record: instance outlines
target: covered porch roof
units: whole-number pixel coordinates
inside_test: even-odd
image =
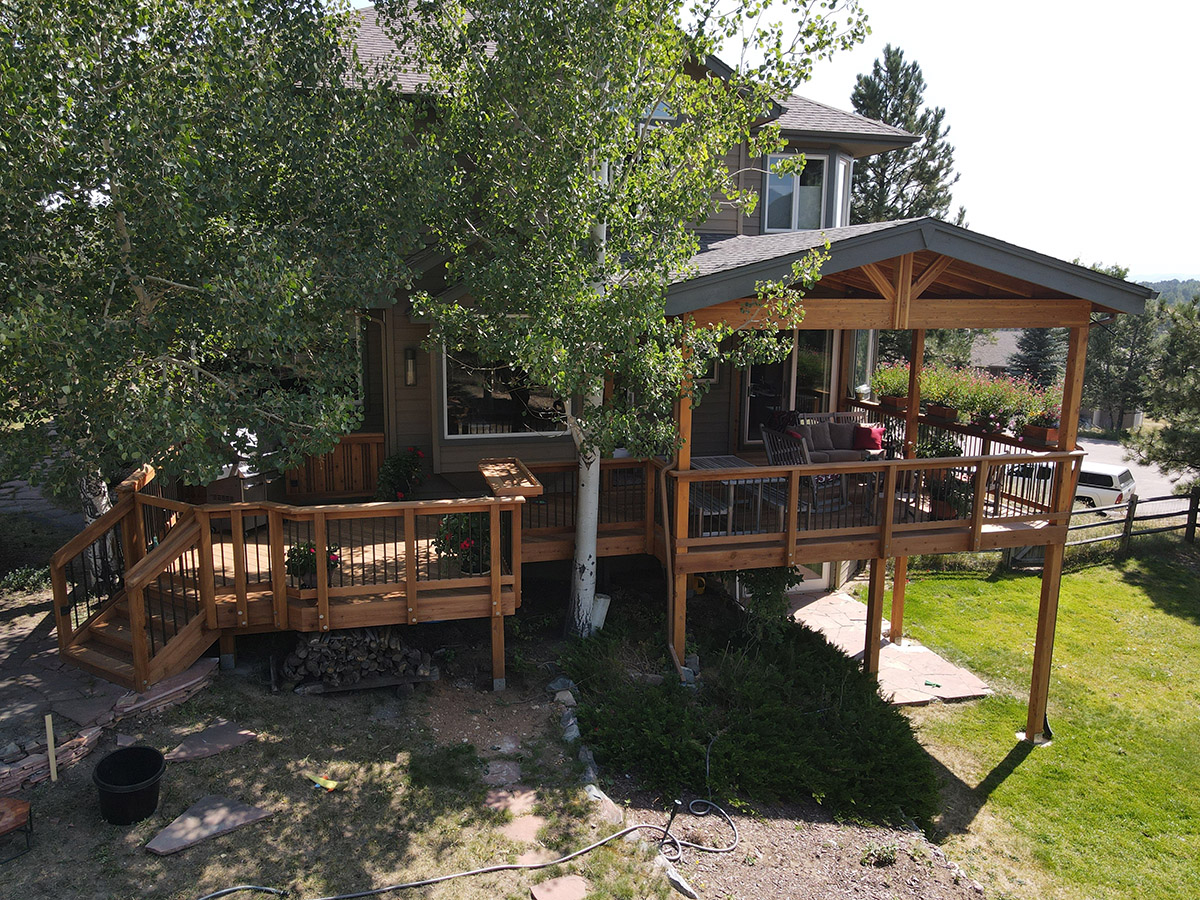
[[[931,218],[921,218],[832,229],[732,237],[712,242],[693,259],[694,273],[671,286],[667,306],[668,315],[692,314],[697,321],[737,320],[745,299],[754,297],[758,283],[787,279],[795,262],[814,250],[827,252],[830,258],[821,266],[821,280],[804,296],[805,317],[801,329],[853,328],[916,329],[958,328],[1049,327],[1086,325],[1093,313],[1141,313],[1153,290]]]

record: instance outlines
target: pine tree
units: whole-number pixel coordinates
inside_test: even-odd
[[[951,187],[960,177],[954,172],[953,147],[946,139],[950,128],[944,125],[945,109],[923,107],[923,96],[926,85],[920,67],[915,61],[906,63],[901,49],[885,46],[882,59],[875,61],[870,75],[858,75],[851,99],[854,110],[860,114],[901,128],[922,138],[911,147],[891,151],[856,164],[853,179],[851,217],[854,224],[927,216],[946,219],[951,205]],[[964,225],[965,209],[960,206],[954,223]]]
[[[1016,350],[1009,359],[1008,366],[1009,373],[1018,377],[1023,377],[1043,388],[1056,384],[1062,378],[1065,368],[1067,348],[1067,334],[1065,329],[1029,328],[1023,330],[1018,340]]]

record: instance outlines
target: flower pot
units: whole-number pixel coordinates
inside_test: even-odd
[[[1047,427],[1031,425],[1026,424],[1022,430],[1022,437],[1029,443],[1035,443],[1044,446],[1057,445],[1059,428],[1055,427]]]
[[[906,411],[908,404],[908,396],[899,397],[888,395],[880,396],[880,403],[882,407],[897,411]]]
[[[953,407],[948,407],[931,404],[926,407],[926,416],[931,419],[948,422],[956,422],[958,415],[958,410]]]
[[[459,559],[459,566],[461,574],[465,576],[471,576],[484,575],[490,573],[490,560],[463,559]]]

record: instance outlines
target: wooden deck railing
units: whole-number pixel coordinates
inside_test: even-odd
[[[284,491],[288,498],[332,499],[373,496],[377,487],[377,475],[384,458],[385,438],[382,433],[362,432],[343,436],[336,447],[322,455],[308,457],[303,464],[287,471],[284,476]]]
[[[685,572],[795,564],[799,561],[828,561],[975,550],[997,546],[1047,544],[1065,539],[1081,451],[812,465],[668,471],[667,490],[672,502],[678,491],[687,491],[687,527],[671,522],[676,571]]]
[[[305,506],[269,502],[193,505],[159,496],[144,488],[153,480],[153,470],[135,486],[122,492],[115,507],[56,553],[50,565],[60,650],[84,640],[102,613],[122,606],[128,616],[134,685],[140,689],[157,680],[187,650],[202,651],[221,629],[277,629],[320,631],[366,625],[465,618],[492,618],[495,633],[500,617],[512,614],[520,603],[523,497]],[[446,533],[445,516],[459,514],[466,539],[486,551],[474,565],[438,551],[439,535]],[[311,547],[321,560],[332,547],[337,566],[316,565],[310,579],[288,565],[289,551]],[[492,645],[503,649],[502,630]]]
[[[1004,432],[985,431],[974,425],[935,419],[923,413],[918,416],[918,446],[934,438],[948,436],[957,445],[964,456],[990,456],[994,453],[1017,454],[1046,452],[1048,448],[1035,445],[1026,439]],[[871,402],[849,401],[850,408],[869,412],[872,417],[885,426],[885,441],[899,450],[904,445],[905,413]]]

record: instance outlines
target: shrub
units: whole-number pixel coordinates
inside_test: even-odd
[[[920,380],[921,400],[923,405],[934,405],[946,407],[958,407],[961,403],[972,375],[964,370],[950,368],[945,366],[934,365],[922,370]]]
[[[708,789],[716,799],[740,798],[754,802],[813,798],[835,815],[863,821],[896,822],[908,816],[928,825],[938,806],[936,777],[905,716],[879,698],[875,680],[817,634],[798,626],[785,629],[777,643],[752,641],[727,602],[699,597],[692,601],[692,616],[703,667],[703,686],[695,692],[681,687],[660,655],[657,666],[671,673],[660,686],[629,679],[629,643],[639,639],[661,647],[666,641],[661,629],[637,634],[611,628],[574,646],[564,659],[565,668],[580,687],[579,721],[585,738],[602,764],[619,773],[637,773],[643,788],[671,796]]]
[[[418,448],[413,446],[386,458],[380,467],[377,477],[377,490],[374,499],[388,501],[404,500],[413,487],[423,479],[422,468],[423,452]]]
[[[317,571],[317,550],[313,542],[305,541],[292,546],[288,550],[285,559],[285,570],[288,575],[300,578],[315,575]],[[326,549],[326,562],[329,570],[337,569],[340,564],[340,547],[336,545],[328,545]]]
[[[877,397],[886,396],[895,396],[900,397],[907,396],[909,387],[909,368],[907,364],[895,363],[878,367],[872,375],[870,381],[872,390]]]
[[[7,593],[25,593],[47,589],[50,585],[48,567],[22,566],[0,575],[0,591]]]

